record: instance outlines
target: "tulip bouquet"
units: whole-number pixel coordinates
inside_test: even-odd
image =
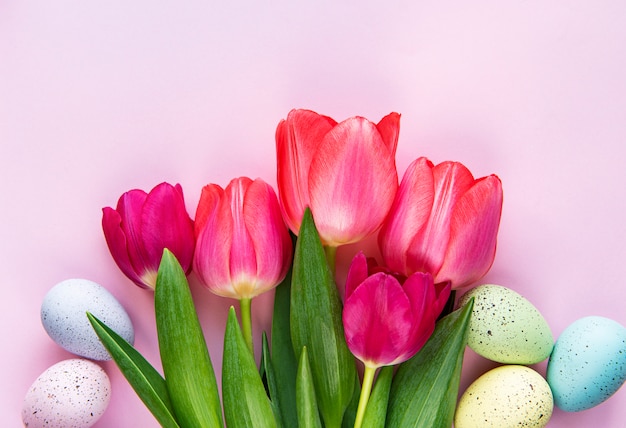
[[[90,313],[92,326],[135,391],[163,427],[403,427],[407,426],[448,427],[452,424],[472,302],[454,311],[455,290],[471,285],[487,273],[494,259],[502,204],[501,182],[495,175],[477,179],[461,163],[447,162],[435,165],[423,157],[412,162],[399,184],[395,158],[401,116],[392,112],[376,124],[357,116],[340,122],[308,110],[292,110],[276,129],[278,195],[263,179],[235,178],[224,188],[212,183],[203,188],[193,221],[187,213],[181,187],[163,183],[148,193],[133,189],[121,197],[116,208],[104,208],[102,225],[109,249],[122,272],[138,286],[153,290],[162,373],[153,367],[137,350]],[[215,294],[239,300],[238,312],[231,306],[225,330],[220,392],[186,277],[193,271],[197,280]],[[350,263],[344,285],[336,282],[336,251],[339,246],[360,242],[377,232],[381,263],[359,251]],[[253,297],[274,289],[274,305],[271,331],[262,333],[262,350],[255,350],[251,314]],[[342,298],[337,285],[346,287]]]

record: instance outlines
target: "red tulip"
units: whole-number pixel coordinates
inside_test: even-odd
[[[291,261],[292,253],[292,245],[288,230],[282,219],[277,198],[273,188],[260,179],[254,180],[245,177],[232,180],[224,190],[214,183],[203,188],[196,216],[196,226],[197,244],[194,260],[194,269],[203,284],[211,291],[217,295],[239,299],[249,299],[273,288],[285,277]]]
[[[116,263],[125,275],[140,287],[154,289],[158,269],[164,249],[169,249],[176,257],[185,271],[190,271],[195,244],[193,222],[186,211],[182,189],[180,185],[173,186],[167,183],[161,183],[147,194],[141,190],[135,189],[125,193],[119,198],[116,209],[108,207],[103,208],[102,226],[107,244]]]
[[[344,330],[347,344],[352,353],[369,368],[398,364],[412,357],[426,342],[434,330],[436,321],[450,294],[450,284],[434,285],[431,274],[418,272],[406,278],[388,273],[380,269],[369,269],[364,255],[360,252],[354,259],[349,270],[346,282],[346,297],[343,312]]]
[[[379,234],[379,244],[384,261],[389,268],[407,275],[417,272],[427,272],[433,275],[435,283],[450,281],[453,289],[464,287],[482,278],[489,270],[494,260],[503,198],[501,183],[496,175],[475,179],[466,167],[456,162],[444,162],[436,166],[424,158],[419,158],[410,165],[404,176],[389,215]]]
[[[398,186],[398,180],[395,162],[395,153],[398,139],[400,114],[391,113],[375,124],[362,117],[353,117],[339,123],[328,117],[306,110],[292,110],[286,120],[280,121],[276,132],[278,188],[283,216],[288,226],[294,233],[298,234],[305,207],[310,206],[321,239],[324,245],[333,247],[358,241],[375,232],[381,225],[391,205]]]

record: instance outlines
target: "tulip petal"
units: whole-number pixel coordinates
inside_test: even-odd
[[[367,279],[368,275],[368,265],[367,260],[363,252],[361,250],[353,259],[349,268],[346,279],[345,290],[345,299],[348,299],[355,289],[363,282]]]
[[[432,172],[434,181],[434,199],[428,223],[416,234],[410,247],[407,264],[414,271],[422,271],[435,273],[439,271],[443,263],[449,240],[453,209],[459,198],[474,184],[474,179],[470,171],[464,166],[457,162],[443,162],[433,168]]]
[[[434,223],[446,223],[445,219],[449,216],[457,201],[473,186],[475,181],[473,176],[469,170],[462,164],[458,162],[448,162],[437,164],[433,169],[433,175],[435,182],[435,191],[436,197],[434,203],[432,215],[434,219]]]
[[[492,175],[479,180],[457,203],[453,213],[450,228],[450,239],[444,263],[436,277],[436,281],[452,281],[454,288],[460,288],[468,285],[476,281],[486,274],[493,262],[495,256],[497,236],[501,214],[503,198],[501,183],[498,177]]]
[[[348,347],[355,356],[370,367],[378,367],[391,364],[401,355],[405,353],[412,328],[415,321],[409,300],[402,287],[394,277],[383,273],[377,273],[357,287],[345,303],[343,313],[343,320]]]
[[[271,289],[285,277],[292,257],[292,246],[291,239],[283,221],[276,195],[272,188],[260,178],[251,183],[246,193],[243,209],[243,219],[252,242],[252,248],[258,249],[255,254],[255,261],[257,282],[253,297]]]
[[[277,127],[276,134],[277,168],[277,179],[280,204],[285,222],[294,233],[298,233],[304,210],[310,203],[308,182],[310,166],[315,153],[323,138],[337,123],[329,117],[321,115],[309,110],[292,110],[286,120],[282,120]]]
[[[405,172],[401,183],[388,217],[379,234],[378,241],[385,264],[391,270],[404,273],[409,273],[407,262],[407,256],[414,237],[425,227],[430,216],[434,199],[434,179],[432,173],[433,164],[426,158],[422,157],[417,159],[411,163]]]
[[[446,305],[451,294],[451,282],[447,281],[445,282],[434,284],[436,299],[432,306],[432,310],[435,318],[438,318],[442,311]]]
[[[205,286],[218,296],[238,298],[231,285],[230,268],[230,254],[233,235],[233,219],[226,198],[222,198],[215,212],[209,219],[198,237],[194,259],[194,269]]]
[[[450,294],[450,283],[434,285],[432,276],[428,273],[422,273],[418,272],[410,276],[404,284],[403,287],[411,303],[415,320],[406,352],[395,361],[396,364],[403,362],[412,357],[423,347],[434,331],[437,319]]]
[[[203,187],[197,211],[195,224],[196,244],[196,249],[193,262],[193,268],[204,285],[213,290],[216,284],[223,284],[231,280],[228,271],[228,263],[222,262],[225,260],[230,249],[230,241],[228,238],[228,233],[224,236],[220,236],[221,240],[214,248],[215,232],[213,229],[220,205],[220,200],[225,192],[219,185],[211,184]],[[233,226],[229,223],[230,216],[223,220],[222,228],[228,229]],[[220,274],[216,274],[215,270],[219,270]],[[221,261],[215,264],[215,260]],[[220,257],[218,260],[214,257]]]
[[[393,201],[398,184],[394,157],[385,144],[374,124],[361,117],[354,117],[338,124],[325,136],[311,163],[309,178],[309,188],[312,212],[322,240],[325,245],[336,246],[359,241],[377,230],[386,216]]]
[[[406,281],[403,285],[404,290],[408,297],[411,305],[413,319],[415,320],[410,333],[409,345],[405,351],[394,363],[400,363],[412,357],[426,342],[434,330],[436,317],[431,315],[432,307],[436,297],[431,274],[418,272],[408,277]]]
[[[196,238],[205,226],[208,220],[215,210],[224,192],[220,186],[216,184],[210,184],[203,187],[196,212],[194,223],[194,230]]]
[[[154,267],[156,273],[165,247],[174,254],[184,271],[189,272],[193,256],[194,246],[188,245],[189,242],[194,242],[194,228],[193,223],[186,211],[181,185],[173,186],[167,183],[160,183],[147,196],[141,214],[141,236],[148,259],[144,266]]]
[[[399,130],[400,114],[393,112],[388,115],[382,118],[380,122],[376,126],[377,129],[381,136],[383,141],[392,155],[395,156],[398,141],[399,137]]]
[[[148,253],[145,247],[142,235],[142,213],[148,194],[140,189],[133,189],[123,194],[118,201],[117,211],[120,215],[122,228],[126,236],[127,242],[127,248],[129,259],[137,276],[141,277],[146,270],[157,272],[161,256],[155,261],[151,261]]]
[[[122,220],[118,212],[110,207],[104,207],[103,211],[102,226],[106,242],[115,262],[123,273],[137,285],[143,288],[148,288],[137,274],[133,265],[129,257],[127,238],[122,229],[121,224]]]
[[[224,216],[229,212],[232,216],[232,232],[233,236],[231,241],[230,256],[230,276],[233,286],[237,292],[238,296],[244,297],[249,295],[255,288],[255,281],[257,270],[255,250],[253,242],[247,228],[244,216],[244,205],[247,200],[247,191],[253,181],[245,176],[231,181],[225,190],[225,196],[223,201],[229,201],[230,205],[228,208],[225,203],[219,210],[224,210]]]
[[[403,285],[403,289],[409,299],[415,319],[421,319],[428,310],[428,306],[436,299],[432,276],[428,273],[417,272],[409,276]]]

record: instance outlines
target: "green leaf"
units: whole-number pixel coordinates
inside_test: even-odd
[[[355,421],[359,403],[361,390],[361,383],[359,377],[355,375],[355,383],[352,398],[344,414],[344,417],[342,423],[342,428],[353,428]]]
[[[387,366],[380,369],[366,409],[363,421],[362,428],[384,428],[385,426],[389,397],[394,370],[394,366]]]
[[[275,376],[276,390],[270,390],[270,397],[272,401],[279,408],[282,421],[285,427],[297,427],[295,384],[298,362],[294,353],[290,332],[290,298],[292,277],[290,270],[284,280],[276,287],[275,291],[271,338],[271,363]]]
[[[227,424],[229,428],[247,428],[251,427],[260,428],[277,428],[272,408],[252,355],[244,339],[233,306],[229,312],[225,335],[222,371],[222,386],[224,401],[224,411]]]
[[[278,427],[283,427],[284,425],[282,418],[281,410],[279,401],[277,397],[279,389],[274,368],[272,362],[267,335],[263,331],[262,340],[262,350],[260,366],[260,375],[266,390],[266,391],[270,398],[270,402],[276,421]]]
[[[185,274],[175,257],[170,251],[165,249],[158,272],[155,291],[155,306],[157,330],[161,359],[167,386],[174,411],[181,427],[200,428],[213,428],[223,426],[222,413],[216,379],[204,337],[193,302]]]
[[[344,413],[353,395],[356,372],[354,360],[345,342],[342,320],[342,304],[309,208],[304,215],[294,255],[291,295],[291,312],[290,316],[291,334],[294,351],[299,353],[303,347],[307,347],[315,391],[323,421],[327,428],[335,428],[341,426]]]
[[[167,428],[178,428],[179,426],[173,414],[169,396],[165,381],[158,371],[134,348],[120,336],[88,311],[87,316],[93,328],[103,344],[131,386],[162,427]]]
[[[298,428],[322,428],[312,380],[310,367],[306,347],[304,347],[301,352],[296,383],[296,398],[297,402]]]
[[[467,332],[473,304],[473,298],[463,307],[441,319],[438,323],[432,336],[422,349],[411,359],[401,364],[392,382],[386,426],[395,427],[417,428],[448,427],[452,425],[458,392],[463,359],[467,338]]]

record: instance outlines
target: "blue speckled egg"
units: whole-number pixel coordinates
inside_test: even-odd
[[[616,392],[626,380],[626,328],[611,319],[597,316],[591,316],[577,320],[565,329],[556,342],[548,363],[546,378],[553,392],[556,406],[565,411],[574,412],[589,409],[603,402]]]
[[[59,345],[68,351],[77,355],[95,360],[110,360],[111,356],[102,344],[94,331],[85,313],[90,312],[110,327],[131,344],[134,342],[134,331],[130,318],[122,306],[109,291],[95,282],[84,279],[68,279],[54,286],[45,296],[41,308],[41,321],[48,335]]]

